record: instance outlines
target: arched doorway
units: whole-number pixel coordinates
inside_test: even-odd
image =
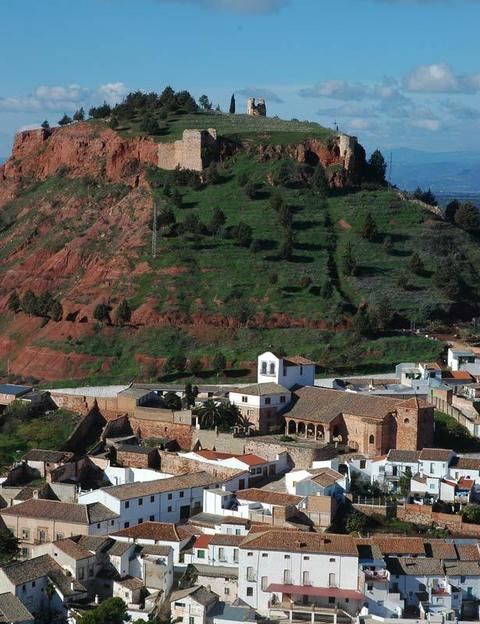
[[[289,435],[295,434],[297,433],[297,429],[296,422],[292,420],[291,419],[288,423],[288,427],[287,431]]]
[[[307,438],[312,439],[316,438],[315,437],[315,427],[313,424],[309,423],[306,430],[307,432]]]
[[[303,422],[299,422],[297,426],[297,431],[298,435],[305,435],[305,423]]]

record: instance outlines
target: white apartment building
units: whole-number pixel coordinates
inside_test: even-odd
[[[336,606],[350,612],[357,612],[364,602],[364,596],[358,589],[358,552],[353,538],[347,535],[326,535],[293,531],[284,531],[272,529],[262,533],[257,533],[246,538],[240,546],[239,553],[239,597],[263,615],[269,616],[274,612],[301,610],[307,606],[311,609],[312,604],[324,608],[332,608]]]

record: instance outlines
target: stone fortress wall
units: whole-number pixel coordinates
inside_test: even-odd
[[[183,169],[187,169],[197,171],[201,171],[215,160],[218,150],[218,146],[217,133],[215,129],[210,128],[206,130],[188,129],[184,130],[182,139],[178,140],[173,143],[160,143],[158,146],[158,167],[162,169],[172,170],[178,167]]]

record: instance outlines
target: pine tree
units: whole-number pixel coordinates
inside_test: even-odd
[[[84,121],[85,117],[85,115],[84,108],[82,107],[76,111],[73,116],[73,120],[76,121]]]
[[[377,148],[372,154],[368,163],[369,167],[369,171],[370,177],[372,181],[381,184],[385,184],[385,177],[387,166],[384,158],[381,152]]]
[[[37,298],[34,293],[30,290],[28,290],[23,297],[21,305],[22,309],[26,314],[33,315],[37,315],[38,309],[38,302]]]
[[[311,187],[321,195],[326,195],[329,187],[328,183],[323,166],[319,162],[315,168],[315,169],[311,179]]]
[[[60,126],[64,126],[72,123],[72,118],[65,114],[64,114],[62,118],[58,121],[58,123]]]
[[[100,322],[105,322],[109,324],[111,323],[110,316],[110,311],[111,309],[109,305],[101,303],[96,306],[94,310],[93,315],[94,319]]]
[[[41,128],[45,130],[49,130],[50,129],[50,125],[48,121],[49,120],[44,120],[41,125]]]
[[[231,114],[235,114],[236,110],[236,103],[234,94],[232,94],[230,103],[229,112]]]
[[[8,309],[14,312],[15,313],[19,312],[21,308],[21,303],[17,293],[15,289],[10,295],[8,301]]]
[[[350,276],[355,274],[357,269],[357,263],[353,253],[353,249],[351,244],[349,241],[342,257],[342,270],[345,274]]]
[[[63,308],[61,304],[58,300],[55,299],[52,303],[50,307],[49,313],[50,317],[53,321],[58,322],[62,320],[63,316]]]
[[[416,251],[411,257],[409,263],[409,267],[412,272],[417,275],[421,275],[423,274],[425,269],[424,264],[420,256]]]
[[[116,315],[116,320],[118,325],[123,325],[130,322],[131,318],[132,311],[130,306],[127,300],[123,299],[120,304],[117,310]]]
[[[220,352],[218,352],[213,357],[211,365],[213,370],[214,370],[217,375],[221,372],[226,369],[227,363],[226,358],[224,354]]]
[[[361,233],[363,238],[371,242],[373,242],[377,239],[378,235],[378,230],[377,225],[371,213],[369,211],[366,216],[363,224]]]

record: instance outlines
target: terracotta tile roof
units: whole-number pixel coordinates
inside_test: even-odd
[[[68,462],[73,458],[74,454],[70,452],[60,451],[56,451],[40,449],[31,449],[21,458],[26,461],[30,461],[50,463],[57,463]]]
[[[222,519],[221,524],[229,524],[245,526],[249,526],[250,524],[250,520],[243,518],[230,516],[226,516]]]
[[[425,448],[420,451],[419,460],[422,461],[437,461],[448,462],[449,458],[452,453],[452,451],[448,449],[430,448]]]
[[[214,451],[206,449],[204,450],[196,451],[195,453],[200,456],[206,459],[211,460],[225,460],[233,458],[237,459],[243,462],[248,465],[258,465],[268,463],[268,461],[256,455],[252,454],[237,454],[222,452]]]
[[[469,470],[480,471],[480,458],[460,457],[455,457],[452,461],[451,466],[454,468],[464,470]]]
[[[180,542],[192,535],[187,526],[177,526],[173,523],[151,522],[145,522],[136,526],[123,529],[112,534],[112,537],[126,537],[135,540],[152,540],[156,542],[166,541],[167,542]]]
[[[248,489],[237,491],[236,496],[238,500],[243,500],[257,502],[261,502],[277,506],[297,505],[304,499],[300,496],[295,496],[284,493],[270,491],[257,488],[252,488]]]
[[[456,548],[458,555],[458,559],[465,561],[480,561],[480,555],[479,544],[477,543],[475,544],[456,544]]]
[[[446,371],[446,373],[441,377],[449,379],[450,378],[461,381],[472,381],[473,379],[472,375],[466,371]]]
[[[469,490],[473,488],[475,484],[476,483],[472,480],[464,478],[460,478],[458,482],[458,488],[465,489],[469,489]]]
[[[378,420],[382,420],[389,414],[395,411],[401,402],[397,399],[352,393],[316,387],[304,387],[294,392],[295,404],[285,417],[323,423],[329,423],[341,414],[361,416]]]
[[[92,536],[82,535],[74,538],[77,544],[89,551],[95,553],[95,552],[104,550],[110,543],[111,539],[107,537],[103,536]]]
[[[196,538],[193,548],[196,549],[204,549],[208,548],[209,545],[214,536],[209,534],[202,534]]]
[[[170,546],[154,544],[154,545],[150,544],[140,545],[140,551],[142,556],[159,556],[168,557],[171,550]]]
[[[95,503],[87,505],[61,502],[42,499],[35,499],[33,498],[13,506],[0,510],[0,515],[36,518],[41,519],[48,519],[89,525],[100,522],[104,520],[117,518],[119,516],[99,503]]]
[[[53,545],[64,553],[69,557],[77,561],[93,557],[96,555],[77,543],[71,538],[65,538],[67,539],[57,540]]]
[[[371,561],[376,560],[380,560],[384,558],[378,544],[376,544],[374,539],[370,538],[354,538],[354,542],[357,548],[359,559]]]
[[[290,394],[289,390],[283,386],[272,382],[266,382],[268,383],[253,384],[248,386],[242,387],[236,389],[231,391],[237,394],[242,394],[252,396],[265,396],[275,394]]]
[[[282,358],[287,365],[292,365],[296,366],[303,365],[315,365],[315,362],[302,356],[296,355],[292,356],[286,356]]]
[[[170,603],[179,601],[187,597],[191,597],[195,601],[204,606],[206,606],[214,602],[218,601],[219,596],[206,588],[202,586],[195,586],[173,592],[170,597]]]
[[[127,576],[119,580],[115,581],[118,584],[130,590],[135,590],[140,589],[145,586],[143,582],[140,578],[129,576]]]
[[[230,546],[235,547],[239,546],[241,542],[245,539],[245,536],[234,535],[222,534],[216,534],[210,537],[212,537],[209,544],[217,546]]]
[[[336,483],[338,479],[343,479],[342,475],[336,471],[328,468],[324,468],[319,470],[317,474],[316,474],[310,478],[304,479],[313,481],[323,487],[327,487]]]
[[[429,405],[426,401],[418,399],[418,397],[412,397],[412,398],[405,400],[401,401],[398,405],[400,407],[404,408],[417,409],[421,409],[427,407],[429,407]]]
[[[206,472],[201,471],[199,472],[189,473],[167,478],[147,482],[126,484],[106,487],[101,489],[119,500],[127,500],[132,498],[197,487],[206,487],[212,485],[218,484],[219,480]]]
[[[112,545],[108,549],[108,556],[116,556],[121,557],[133,547],[134,549],[135,547],[133,543],[134,542],[114,541]]]
[[[14,586],[18,586],[35,580],[39,578],[47,576],[52,572],[63,572],[62,568],[53,558],[48,555],[44,555],[27,560],[17,562],[1,567],[4,573]]]
[[[442,562],[438,559],[423,557],[414,558],[408,557],[394,557],[392,558],[388,558],[386,562],[388,571],[392,574],[397,575],[418,576],[429,576],[433,575],[444,576],[444,570]]]
[[[415,463],[418,459],[420,454],[419,451],[403,450],[395,449],[391,449],[387,456],[387,461],[391,462],[404,463]]]
[[[276,529],[272,529],[259,533],[255,533],[244,538],[240,548],[244,550],[268,550],[286,552],[327,553],[349,555],[353,557],[358,557],[356,545],[352,537],[348,535],[342,535],[313,533],[301,531],[280,531]]]
[[[425,553],[424,543],[422,538],[412,537],[384,536],[375,536],[374,541],[378,546],[383,555],[395,554],[396,555],[424,555]]]
[[[425,552],[427,556],[436,559],[448,559],[457,560],[457,551],[454,544],[441,539],[433,539],[425,542]]]
[[[11,624],[16,624],[17,622],[23,624],[28,621],[29,622],[34,620],[33,616],[18,598],[10,592],[0,594],[0,623]]]
[[[476,560],[459,560],[457,561],[448,561],[444,562],[445,573],[450,576],[476,576],[480,577],[480,561]]]

